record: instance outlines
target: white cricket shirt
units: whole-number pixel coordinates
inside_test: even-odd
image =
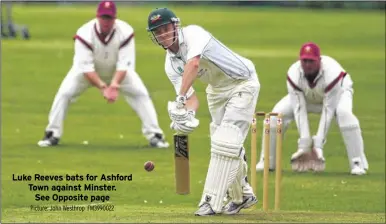
[[[319,104],[323,106],[316,139],[321,142],[325,139],[332,119],[335,115],[335,112],[341,96],[344,91],[353,91],[352,88],[353,83],[349,75],[336,60],[328,56],[321,56],[321,67],[317,76],[311,84],[305,77],[300,61],[298,61],[291,66],[288,71],[287,82],[288,91],[294,110],[294,115],[301,138],[309,138],[309,123],[307,113],[307,104]]]
[[[178,38],[179,44],[179,52],[175,54],[168,50],[167,51],[165,63],[165,70],[168,77],[174,86],[176,93],[178,94],[180,90],[184,68],[187,61],[196,56],[200,55],[200,62],[198,72],[198,79],[207,84],[208,84],[207,92],[216,91],[225,91],[233,88],[243,80],[257,79],[255,68],[251,61],[239,55],[231,50],[214,37],[208,32],[201,27],[196,25],[190,25],[179,30],[179,34]],[[188,98],[194,91],[192,86],[187,93]]]
[[[321,56],[321,68],[317,76],[314,80],[313,83],[309,83],[304,74],[300,61],[295,62],[289,69],[287,79],[290,91],[295,90],[301,91],[304,95],[307,103],[318,104],[322,104],[326,94],[334,88],[351,88],[352,84],[351,78],[345,76],[348,76],[345,70],[336,60],[328,56]]]
[[[72,69],[78,75],[83,73],[96,71],[102,79],[111,79],[116,71],[118,70],[122,71],[135,70],[135,54],[134,31],[132,27],[122,20],[116,19],[114,27],[108,36],[104,40],[100,33],[100,27],[97,19],[93,19],[79,28],[74,38],[75,42],[75,53],[73,59],[73,65]]]

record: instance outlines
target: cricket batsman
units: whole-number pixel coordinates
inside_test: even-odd
[[[116,18],[117,12],[115,3],[111,1],[101,1],[98,6],[96,17],[79,28],[74,38],[75,42],[75,51],[72,67],[62,82],[60,87],[55,97],[49,116],[49,122],[45,132],[44,138],[37,144],[42,147],[54,146],[58,144],[63,132],[63,124],[70,102],[74,101],[76,97],[80,96],[85,90],[92,86],[98,88],[105,99],[110,103],[114,103],[117,99],[120,91],[127,102],[136,112],[142,122],[142,131],[152,147],[161,148],[166,148],[170,146],[164,139],[163,132],[159,126],[155,109],[148,92],[144,84],[135,70],[135,53],[134,30],[130,25],[123,21]]]
[[[248,133],[255,109],[260,87],[255,67],[251,61],[235,53],[218,40],[202,27],[196,25],[180,26],[180,19],[170,10],[166,8],[160,8],[152,11],[148,17],[148,30],[152,40],[166,50],[165,70],[167,75],[174,87],[177,95],[176,100],[168,103],[168,110],[171,121],[171,128],[179,133],[189,134],[200,124],[195,116],[197,110],[199,106],[199,102],[192,86],[197,78],[209,85],[206,89],[208,106],[212,119],[210,126],[211,146],[211,156],[202,197],[195,215],[200,216],[212,215],[220,213],[229,214],[236,214],[242,209],[253,205],[258,202],[246,178],[247,172],[247,164],[245,160],[245,151],[243,144]],[[223,200],[228,190],[231,201],[223,207]]]
[[[320,49],[317,44],[310,42],[305,44],[301,47],[299,60],[292,65],[288,71],[287,82],[288,94],[277,103],[274,107],[273,112],[282,113],[283,117],[283,133],[291,121],[295,120],[299,134],[298,145],[298,150],[292,155],[291,159],[292,169],[297,172],[313,171],[318,172],[324,171],[325,167],[325,159],[323,155],[323,151],[327,135],[331,122],[334,117],[340,129],[346,148],[350,167],[352,175],[364,175],[368,169],[368,163],[364,151],[364,145],[359,122],[357,118],[352,112],[353,104],[353,82],[350,76],[335,59],[328,56],[321,56]],[[308,113],[316,113],[321,114],[319,125],[316,135],[311,136],[309,126]],[[271,135],[270,142],[270,169],[275,170],[275,148],[276,146],[275,135]],[[260,160],[256,167],[257,172],[264,170],[264,154],[262,149]],[[276,133],[276,116],[271,119],[270,133]],[[264,150],[264,142],[262,148]]]

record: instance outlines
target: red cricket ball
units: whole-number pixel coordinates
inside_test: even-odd
[[[153,170],[155,166],[153,162],[151,161],[147,161],[146,163],[145,161],[144,168],[145,170],[149,172]]]

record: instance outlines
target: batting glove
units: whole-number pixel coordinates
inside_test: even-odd
[[[189,111],[184,108],[181,109],[177,108],[177,103],[175,102],[170,102],[169,100],[168,105],[168,111],[170,119],[178,123],[184,123],[191,120],[195,117],[195,112],[193,111]]]
[[[184,123],[178,123],[174,121],[170,124],[170,128],[180,134],[189,134],[194,131],[194,129],[198,127],[199,123],[199,120],[195,118],[194,118],[190,121],[188,121]]]

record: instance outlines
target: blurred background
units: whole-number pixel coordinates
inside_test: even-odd
[[[298,0],[296,1],[175,1],[171,2],[165,1],[119,1],[119,4],[124,5],[133,5],[160,4],[167,5],[171,4],[176,5],[193,5],[200,6],[198,5],[221,6],[235,6],[233,7],[244,6],[266,8],[299,8],[321,10],[343,9],[354,10],[385,10],[386,5],[384,1],[313,1],[306,1]],[[97,1],[75,1],[59,0],[55,1],[2,1],[1,4],[2,8],[1,13],[1,36],[4,38],[15,38],[18,32],[23,39],[30,39],[30,33],[27,25],[21,25],[13,22],[12,13],[12,5],[16,4],[27,5],[52,4],[63,5],[83,4],[84,5],[95,5]]]
[[[115,1],[121,4],[150,4],[155,2],[160,3],[184,4],[189,5],[222,5],[245,6],[268,7],[299,7],[303,8],[324,9],[371,9],[380,10],[385,9],[385,1],[306,1],[299,0],[295,1]],[[59,0],[55,1],[12,1],[21,4],[40,4],[49,2],[53,3],[62,4],[94,4],[99,1],[76,1]]]

